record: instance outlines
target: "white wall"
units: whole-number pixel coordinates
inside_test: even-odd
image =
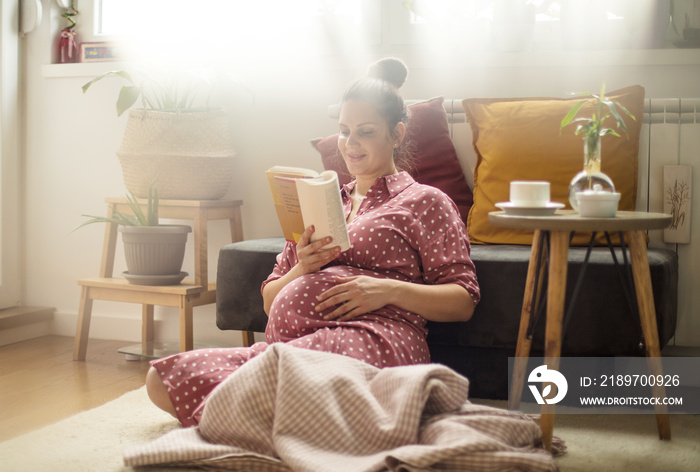
[[[596,91],[604,80],[610,90],[632,84],[643,84],[649,97],[700,97],[700,50],[636,51],[584,53],[471,53],[462,51],[457,43],[445,62],[437,63],[429,55],[412,54],[398,48],[382,47],[368,55],[359,55],[348,59],[330,56],[307,59],[300,63],[280,59],[242,63],[234,69],[251,86],[256,99],[232,110],[239,172],[227,197],[244,200],[243,219],[245,238],[279,236],[280,232],[263,175],[265,169],[274,164],[299,165],[320,169],[320,160],[307,140],[335,132],[335,125],[326,115],[327,105],[336,102],[348,82],[362,75],[367,62],[385,55],[399,55],[407,62],[411,73],[403,91],[406,98],[493,96],[561,96],[571,91]],[[122,196],[125,192],[115,151],[120,142],[126,119],[115,117],[114,104],[119,84],[104,82],[84,96],[79,88],[104,66],[89,67],[85,65],[45,66],[50,62],[52,37],[47,20],[41,30],[25,39],[26,155],[23,171],[24,205],[23,240],[24,265],[23,298],[27,305],[53,306],[57,311],[51,330],[57,334],[74,335],[79,298],[78,279],[98,275],[103,229],[98,225],[71,232],[82,220],[81,213],[102,214],[106,196]],[[91,337],[138,341],[140,337],[140,307],[132,305],[95,301]],[[241,337],[235,332],[219,332],[215,325],[214,306],[195,308],[195,343],[238,344]],[[214,280],[218,248],[227,242],[228,228],[222,221],[210,223],[210,280]],[[157,339],[178,339],[176,311],[157,307]],[[192,255],[189,251],[184,270],[193,273]],[[115,272],[125,270],[120,251]],[[699,334],[686,340],[700,346]]]

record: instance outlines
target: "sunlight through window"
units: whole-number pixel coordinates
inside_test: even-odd
[[[292,2],[279,0],[259,1],[227,0],[200,0],[196,2],[181,0],[100,0],[100,8],[98,16],[98,34],[118,37],[129,44],[133,53],[158,57],[176,56],[183,57],[250,57],[271,55],[291,55],[296,57],[307,55],[314,46],[314,36],[322,27],[321,22],[333,17],[340,20],[345,28],[358,28],[361,22],[361,0],[299,0]]]

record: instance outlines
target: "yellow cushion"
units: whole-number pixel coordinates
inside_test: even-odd
[[[581,100],[580,95],[569,98],[477,98],[463,100],[463,106],[473,133],[473,145],[477,158],[474,174],[474,202],[468,216],[467,225],[470,238],[473,243],[515,244],[532,244],[532,231],[493,227],[488,220],[488,212],[500,210],[494,204],[509,201],[509,183],[514,180],[543,180],[551,183],[551,200],[563,203],[569,208],[568,189],[571,180],[583,167],[583,137],[574,135],[576,125],[569,125],[560,132],[560,123],[574,103]],[[639,141],[645,92],[643,86],[635,85],[605,94],[623,105],[635,116],[636,121],[624,114],[628,134],[618,130],[622,137],[607,136],[602,139],[601,170],[613,180],[616,190],[621,193],[619,210],[634,210],[636,202]],[[572,245],[588,244],[589,235],[577,233]],[[591,117],[593,106],[586,104],[577,116]],[[605,124],[616,129],[612,117]]]

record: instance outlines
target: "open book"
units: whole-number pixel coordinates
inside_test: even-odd
[[[267,170],[266,173],[278,216],[285,238],[292,242],[298,242],[304,229],[312,225],[316,228],[311,240],[315,241],[330,235],[333,239],[332,246],[340,246],[342,252],[350,248],[350,242],[340,193],[340,189],[337,175],[335,171],[327,171],[320,173],[307,169],[291,167],[276,166]]]

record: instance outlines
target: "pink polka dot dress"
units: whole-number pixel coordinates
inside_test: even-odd
[[[324,320],[323,316],[334,309],[316,312],[316,296],[335,284],[335,277],[364,276],[396,279],[419,284],[436,284],[451,283],[463,286],[477,304],[480,294],[465,227],[452,200],[436,188],[416,183],[408,173],[403,172],[378,179],[369,190],[354,219],[348,226],[352,247],[319,271],[298,278],[286,285],[273,300],[265,335],[267,341],[241,348],[201,349],[178,354],[152,362],[166,386],[182,426],[192,426],[198,424],[206,398],[213,389],[245,362],[263,352],[270,343],[281,342],[308,349],[337,353],[358,359],[378,367],[397,366],[430,362],[425,318],[392,305],[347,321]],[[281,277],[297,263],[295,244],[287,243],[283,252],[278,255],[276,267],[262,286]],[[347,218],[352,205],[349,195],[356,183],[352,181],[341,190]]]

